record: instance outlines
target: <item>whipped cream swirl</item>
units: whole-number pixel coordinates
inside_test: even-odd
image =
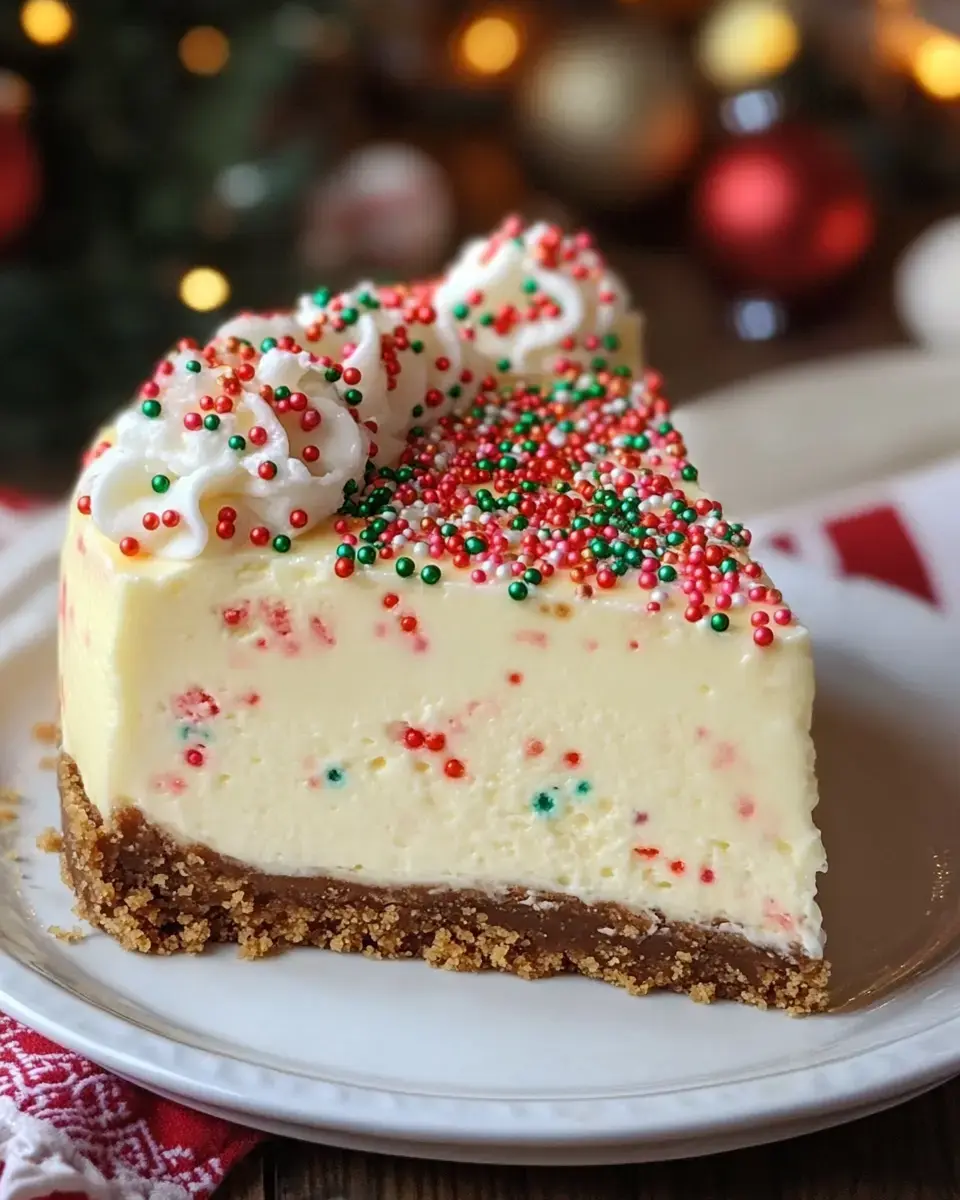
[[[628,313],[628,297],[623,283],[610,271],[588,234],[565,235],[555,226],[540,222],[524,229],[518,218],[509,218],[491,237],[468,242],[437,288],[434,301],[439,311],[450,313],[470,332],[479,351],[511,373],[552,371],[559,353],[576,349],[604,350],[603,338],[614,335]]]
[[[270,348],[253,364],[230,353],[205,355],[193,350],[181,351],[163,363],[156,379],[145,385],[139,403],[119,416],[108,447],[87,464],[77,488],[96,526],[109,538],[128,547],[132,543],[164,558],[187,559],[201,554],[213,541],[224,545],[248,539],[263,544],[279,536],[278,548],[340,507],[346,485],[361,478],[376,434],[357,418],[345,398],[344,380],[330,381],[324,368],[309,352]]]

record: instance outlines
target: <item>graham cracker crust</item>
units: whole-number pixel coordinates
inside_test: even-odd
[[[75,762],[61,754],[59,772],[63,835],[62,874],[77,897],[77,913],[130,950],[150,953],[199,952],[211,943],[238,943],[242,956],[255,959],[285,946],[308,945],[380,958],[420,957],[432,966],[455,971],[499,970],[532,980],[572,971],[607,982],[639,995],[658,989],[686,993],[701,1003],[723,998],[799,1014],[823,1011],[827,1004],[828,963],[798,955],[790,959],[755,946],[741,935],[691,924],[666,921],[656,913],[638,914],[614,903],[589,904],[567,895],[512,888],[494,896],[478,891],[424,887],[376,887],[329,877],[266,875],[199,845],[184,846],[150,823],[133,804],[114,813],[109,826],[87,798]]]

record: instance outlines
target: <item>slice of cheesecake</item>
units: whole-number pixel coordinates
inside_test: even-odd
[[[404,449],[393,463],[374,463],[361,413],[367,394],[397,431],[372,363],[352,385],[343,371],[276,326],[257,346],[233,330],[206,348],[180,347],[96,448],[80,482],[63,554],[61,622],[62,793],[66,875],[83,915],[133,950],[171,952],[236,941],[251,958],[287,944],[308,944],[384,957],[417,956],[452,970],[494,967],[529,979],[572,970],[640,992],[662,988],[809,1013],[825,1007],[827,975],[815,882],[825,858],[811,814],[817,800],[809,729],[814,685],[808,635],[749,552],[750,537],[700,485],[655,377],[597,358],[587,375],[571,367],[538,384],[487,385],[432,424],[407,427]],[[401,368],[395,399],[411,411]]]

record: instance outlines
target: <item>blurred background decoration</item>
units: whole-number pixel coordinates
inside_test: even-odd
[[[230,308],[280,306],[317,284],[428,274],[439,269],[459,238],[492,227],[507,210],[594,226],[650,314],[669,367],[695,320],[722,346],[803,338],[859,305],[881,276],[911,335],[940,344],[960,342],[960,227],[950,222],[918,242],[895,281],[892,264],[914,235],[960,208],[960,0],[166,0],[8,0],[0,17],[0,332],[3,348],[3,470],[22,475],[44,462],[51,487],[67,478],[90,428],[123,401],[159,354],[179,335],[204,336]]]

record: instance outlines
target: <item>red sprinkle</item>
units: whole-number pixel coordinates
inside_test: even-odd
[[[775,636],[773,631],[768,626],[762,626],[755,629],[753,636],[754,643],[761,647],[768,647],[773,643]]]
[[[128,536],[121,539],[119,543],[120,552],[124,555],[130,557],[134,556],[139,552],[140,546],[136,538]]]
[[[465,765],[458,759],[452,758],[447,760],[444,766],[444,771],[447,777],[454,779],[462,778],[465,773]]]

